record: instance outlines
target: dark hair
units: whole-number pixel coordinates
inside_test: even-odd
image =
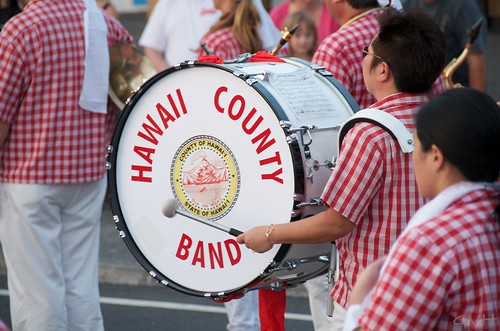
[[[420,108],[416,116],[416,134],[421,143],[423,151],[427,151],[435,144],[442,152],[446,160],[455,166],[469,181],[478,182],[494,182],[498,180],[500,169],[500,109],[494,100],[487,94],[470,88],[458,88],[448,90],[430,101]]]
[[[358,9],[375,8],[379,6],[378,1],[376,0],[347,0],[351,7]]]
[[[411,9],[401,12],[389,6],[379,17],[380,29],[372,44],[374,53],[382,58],[389,66],[397,89],[402,92],[413,93],[424,93],[430,90],[434,82],[439,76],[444,68],[446,55],[445,42],[444,36],[439,27],[432,17],[420,10]],[[372,70],[381,60],[376,57],[372,57]]]

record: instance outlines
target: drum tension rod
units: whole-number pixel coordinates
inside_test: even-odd
[[[296,269],[300,264],[316,262],[329,263],[331,258],[326,255],[320,255],[318,256],[306,257],[298,259],[294,259],[294,260],[289,259],[282,261],[279,265],[275,266],[274,266],[269,270],[267,270],[267,273],[272,273],[285,270],[286,271],[290,271]]]
[[[296,269],[298,266],[297,262],[289,260],[285,260],[278,265],[276,266],[272,266],[269,270],[265,270],[267,271],[263,274],[271,274],[275,272],[286,270],[286,271],[290,271]],[[276,264],[277,264],[277,262],[273,262]]]
[[[331,258],[326,255],[320,255],[318,256],[308,257],[299,259],[299,263],[305,263],[318,262],[329,263]]]
[[[308,206],[322,206],[323,204],[320,198],[313,198],[308,202],[302,202],[298,204],[297,205],[298,208],[301,209]]]
[[[310,136],[309,130],[310,131],[313,131],[318,128],[314,125],[309,126],[305,125],[300,127],[300,128],[291,127],[290,123],[286,121],[280,121],[280,125],[290,133],[296,133],[298,132],[305,133],[306,130]]]

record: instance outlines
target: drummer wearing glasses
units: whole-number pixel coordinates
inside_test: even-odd
[[[336,241],[340,260],[337,280],[332,293],[335,306],[331,330],[341,330],[350,293],[360,271],[373,261],[385,255],[410,218],[424,202],[424,198],[418,193],[410,154],[403,152],[398,143],[386,130],[372,123],[362,122],[357,124],[345,135],[336,165],[321,197],[324,204],[328,207],[326,211],[305,219],[289,223],[255,227],[238,236],[238,242],[257,252],[265,252],[275,244],[318,243]],[[364,48],[363,71],[364,80],[368,91],[374,95],[378,101],[370,107],[393,115],[411,132],[414,128],[413,119],[417,109],[428,101],[427,94],[445,66],[445,47],[443,35],[431,17],[419,11],[407,11],[403,13],[389,8],[379,16],[380,30],[370,45]]]

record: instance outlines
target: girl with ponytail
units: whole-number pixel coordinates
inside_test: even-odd
[[[206,55],[207,50],[213,55],[221,57],[225,60],[234,59],[244,53],[255,53],[262,50],[270,50],[277,44],[280,38],[280,33],[274,25],[262,4],[261,0],[213,0],[215,9],[216,8],[222,12],[220,19],[210,29],[203,39],[201,44],[205,46],[199,48],[199,55]]]

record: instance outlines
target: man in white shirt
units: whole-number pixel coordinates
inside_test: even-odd
[[[156,70],[162,71],[178,63],[189,59],[193,59],[197,58],[197,50],[199,49],[201,38],[218,19],[221,13],[215,9],[212,0],[158,0],[139,40],[139,45],[143,47],[145,54],[152,62]]]

